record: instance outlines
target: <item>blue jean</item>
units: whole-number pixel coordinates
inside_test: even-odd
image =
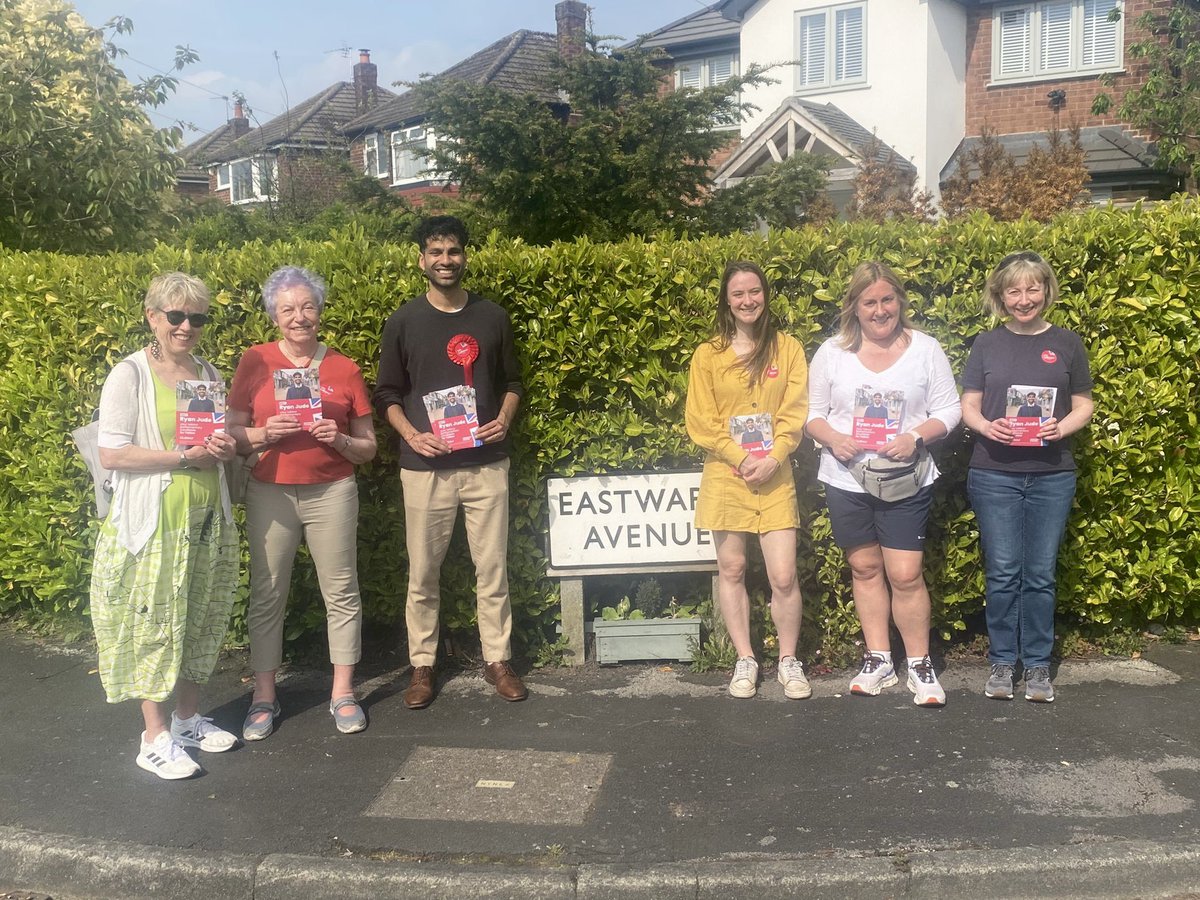
[[[1076,472],[1014,473],[972,468],[968,472],[968,493],[979,527],[984,558],[987,593],[986,618],[989,635],[989,661],[994,664],[1014,666],[1019,658],[1026,668],[1049,665],[1054,635],[1055,587],[1057,555],[1074,497]]]

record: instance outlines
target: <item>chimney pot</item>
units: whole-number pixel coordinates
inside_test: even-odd
[[[364,113],[375,104],[378,93],[378,75],[377,66],[370,62],[369,49],[359,49],[359,63],[353,67],[353,80],[356,104],[356,110],[359,115]]]

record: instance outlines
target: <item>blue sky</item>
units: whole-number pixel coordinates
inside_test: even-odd
[[[199,131],[185,130],[185,144],[227,120],[232,110],[226,98],[236,89],[244,94],[260,124],[283,112],[286,96],[293,105],[339,80],[350,80],[358,48],[369,48],[382,86],[440,71],[507,34],[522,28],[553,33],[555,0],[453,0],[439,3],[422,0],[295,0],[285,3],[274,0],[78,0],[73,4],[88,22],[97,27],[116,15],[131,18],[135,31],[116,40],[129,54],[118,63],[132,80],[170,68],[176,44],[191,45],[201,59],[183,71],[178,92],[167,104],[152,111],[153,120],[164,127],[178,120],[196,125]],[[591,0],[593,31],[633,38],[707,6],[712,0]]]

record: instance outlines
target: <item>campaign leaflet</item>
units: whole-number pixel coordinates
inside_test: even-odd
[[[452,451],[482,446],[483,442],[475,437],[479,426],[476,393],[473,386],[459,385],[446,389],[432,392],[422,397],[427,411],[432,433],[444,442]]]
[[[865,450],[879,450],[897,437],[900,431],[904,402],[903,392],[894,389],[886,392],[873,389],[870,385],[863,385],[855,390],[855,402],[852,426],[852,438]]]
[[[277,413],[295,416],[299,423],[307,430],[311,430],[312,424],[322,418],[322,407],[319,368],[314,367],[278,369],[274,371],[275,399]]]
[[[176,444],[181,447],[195,446],[203,443],[208,436],[215,432],[225,430],[225,387],[222,381],[178,381],[176,388],[177,409],[176,416]]]
[[[1046,442],[1038,436],[1039,429],[1052,417],[1058,389],[1051,387],[1014,384],[1008,389],[1005,414],[1010,427],[1015,435],[1009,446],[1032,447],[1046,446]]]
[[[773,447],[773,422],[771,413],[760,413],[754,415],[732,416],[729,421],[730,435],[746,453],[757,458],[767,457]]]

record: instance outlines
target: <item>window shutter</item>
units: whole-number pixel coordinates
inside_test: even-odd
[[[730,79],[733,75],[733,58],[731,54],[726,56],[714,57],[708,61],[709,71],[709,75],[708,82],[709,86],[718,85]]]
[[[819,85],[826,83],[826,58],[827,50],[826,27],[826,16],[824,12],[818,14],[801,16],[799,20],[798,35],[799,82],[802,86]]]
[[[1040,69],[1046,71],[1071,69],[1072,0],[1060,0],[1060,2],[1048,3],[1044,4],[1041,9]]]
[[[1110,21],[1110,15],[1118,6],[1119,0],[1085,0],[1083,14],[1083,43],[1082,66],[1087,67],[1117,65],[1121,58],[1119,43],[1120,21]]]
[[[1018,75],[1029,71],[1030,29],[1031,9],[1026,7],[1015,9],[1004,10],[999,17],[1000,28],[999,43],[999,72],[1001,76]]]
[[[693,61],[681,65],[677,70],[680,88],[692,88],[699,89],[701,86],[701,65],[700,61]]]
[[[834,78],[836,82],[850,81],[862,79],[865,74],[863,14],[862,7],[837,10],[835,14],[835,47]]]

